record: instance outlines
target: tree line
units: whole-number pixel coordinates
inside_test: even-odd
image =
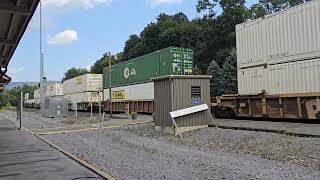
[[[16,106],[17,101],[17,97],[19,97],[20,95],[21,90],[24,94],[29,93],[29,98],[32,99],[33,99],[34,93],[35,90],[40,88],[38,86],[34,86],[24,85],[20,87],[15,87],[9,90],[0,91],[0,110],[4,108],[12,106]]]
[[[248,20],[258,18],[276,12],[281,11],[290,7],[303,3],[305,0],[261,0],[247,8],[245,0],[196,0],[195,10],[204,15],[200,18],[196,18],[191,20],[182,12],[173,15],[161,14],[157,17],[156,22],[151,22],[144,28],[140,34],[131,34],[125,44],[123,51],[112,57],[112,64],[123,62],[127,60],[171,46],[190,48],[194,51],[195,58],[194,65],[194,74],[205,74],[212,75],[211,86],[211,95],[214,96],[231,93],[237,93],[236,40],[235,29],[235,25],[242,23]],[[63,80],[69,79],[89,72],[99,74],[103,73],[103,68],[108,66],[108,55],[105,54],[94,63],[90,70],[72,68],[67,71]],[[218,6],[222,8],[220,14],[216,10]]]

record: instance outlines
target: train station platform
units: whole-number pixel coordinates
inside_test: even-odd
[[[27,179],[40,180],[51,180],[64,179],[68,180],[77,179],[104,179],[94,172],[88,169],[59,151],[57,150],[29,132],[22,130],[17,130],[16,125],[11,121],[0,116],[0,179],[12,179],[17,180],[21,179],[23,180]]]
[[[220,128],[231,129],[245,130],[256,131],[271,132],[283,134],[293,135],[297,136],[314,137],[320,138],[320,124],[295,123],[291,122],[282,122],[264,121],[246,120],[224,119],[216,119],[217,123]]]

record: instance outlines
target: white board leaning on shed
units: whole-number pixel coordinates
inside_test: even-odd
[[[209,108],[207,104],[203,104],[201,105],[195,106],[179,110],[175,111],[169,113],[172,119],[172,121],[175,127],[175,136],[180,135],[178,136],[182,137],[181,133],[184,132],[188,131],[193,130],[192,128],[188,130],[180,130],[181,128],[177,126],[177,124],[175,118],[179,118],[180,117],[185,116],[196,113],[204,111],[207,111],[209,115],[209,116],[217,128],[217,124],[216,122],[210,113]]]

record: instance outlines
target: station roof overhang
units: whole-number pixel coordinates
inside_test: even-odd
[[[7,71],[8,65],[22,37],[36,9],[38,5],[40,0],[0,0],[0,88],[10,82],[11,78],[6,75]]]

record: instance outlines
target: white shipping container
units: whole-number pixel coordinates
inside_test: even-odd
[[[45,97],[52,97],[59,96],[63,96],[63,84],[61,83],[54,83],[56,84],[48,85],[46,88],[46,92]]]
[[[35,103],[35,99],[27,99],[26,101],[25,99],[25,104],[29,104],[30,105]]]
[[[281,64],[268,66],[267,68],[260,67],[254,68],[243,69],[238,71],[238,93],[243,95],[246,94],[256,94],[260,93],[264,90],[268,94],[272,95],[277,94],[300,93],[320,92],[320,58],[315,60],[301,61]]]
[[[137,84],[133,85],[112,88],[112,92],[116,94],[120,94],[120,97],[118,98],[114,98],[112,99],[116,101],[119,100],[124,100],[128,101],[139,100],[154,100],[154,82],[150,82],[150,83]],[[104,101],[107,101],[109,98],[109,89],[104,89]]]
[[[64,95],[64,98],[68,100],[69,102],[73,104],[78,103],[90,103],[91,101],[91,94],[92,96],[92,101],[93,103],[97,102],[102,101],[102,96],[97,92],[85,92],[81,93],[77,93]]]
[[[40,89],[38,89],[34,91],[34,99],[40,99]]]
[[[315,0],[291,8],[287,10],[250,21],[237,25],[236,26],[237,59],[238,64],[238,68],[243,68],[265,64],[273,64],[315,58],[320,57],[320,0]]]
[[[24,96],[24,100],[28,100],[30,95],[29,93],[25,93]]]
[[[38,104],[39,106],[40,102],[40,99],[33,99],[34,104]]]
[[[262,92],[263,90],[267,90],[266,89],[264,81],[265,77],[266,69],[262,67],[259,67],[255,68],[250,68],[242,70],[238,70],[238,94],[258,94]]]
[[[100,74],[84,74],[86,75],[79,76],[69,80],[64,81],[63,84],[63,93],[64,95],[76,93],[87,92],[94,92],[101,91],[102,89],[102,75]]]

